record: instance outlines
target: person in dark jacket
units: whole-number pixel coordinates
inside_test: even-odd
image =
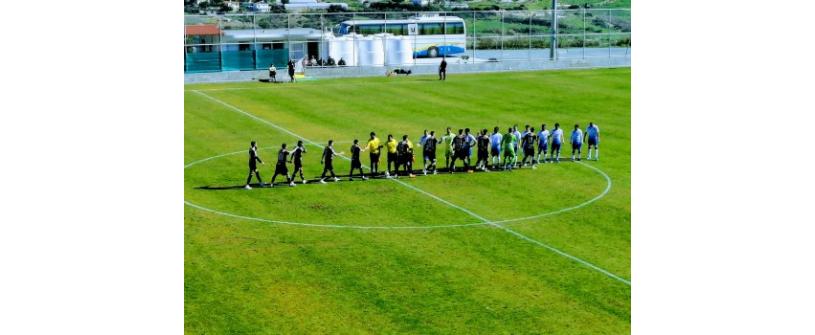
[[[288,73],[290,77],[290,82],[295,82],[295,76],[294,78],[295,68],[295,64],[293,60],[289,60],[288,65]]]
[[[246,181],[244,188],[247,189],[251,189],[250,185],[249,185],[253,174],[255,175],[259,183],[260,188],[264,186],[261,177],[257,168],[257,162],[264,164],[257,154],[257,147],[255,141],[251,141],[250,145],[249,156],[249,163],[248,161],[249,169],[249,174]]]
[[[439,80],[446,80],[446,72],[447,66],[446,57],[444,56],[443,55],[442,60],[439,66]]]

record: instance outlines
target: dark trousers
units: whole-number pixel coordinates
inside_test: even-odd
[[[250,184],[253,173],[256,177],[259,183],[262,183],[262,180],[258,170],[255,168],[250,168],[250,170],[246,181],[246,185],[248,185]]]

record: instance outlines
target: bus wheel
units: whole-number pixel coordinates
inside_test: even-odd
[[[429,48],[427,53],[429,58],[434,58],[438,57],[438,49],[435,47],[431,47]]]

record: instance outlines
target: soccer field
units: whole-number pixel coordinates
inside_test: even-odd
[[[242,83],[185,86],[185,332],[192,334],[351,333],[480,334],[621,334],[630,333],[630,68],[451,75],[444,83],[431,76],[361,78],[301,81],[295,84]],[[258,165],[265,183],[271,179],[281,142],[292,148],[299,138],[307,142],[304,163],[306,177],[312,179],[321,174],[320,154],[328,139],[335,139],[335,149],[348,155],[353,138],[365,144],[372,130],[384,141],[389,133],[399,138],[406,133],[415,144],[425,128],[442,135],[446,127],[479,129],[500,126],[502,133],[513,124],[551,127],[559,121],[567,139],[576,122],[584,129],[590,120],[601,128],[600,161],[568,162],[571,148],[564,145],[561,162],[506,172],[440,174],[413,178],[357,180],[244,190],[250,141],[257,141],[265,165]],[[336,173],[347,176],[351,162],[338,157],[334,164]],[[414,168],[421,168],[422,158],[418,152]],[[380,172],[386,168],[385,154],[381,155]],[[361,154],[363,165],[368,165],[368,153]],[[437,155],[443,166],[444,152],[440,149]]]

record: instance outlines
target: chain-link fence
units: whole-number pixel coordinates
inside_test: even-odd
[[[469,64],[510,60],[536,62],[569,58],[602,58],[629,57],[631,45],[631,14],[629,9],[571,9],[567,10],[517,11],[465,11],[443,12],[267,13],[207,16],[203,15],[185,15],[185,72],[208,72],[267,69],[273,64],[282,70],[291,59],[299,67],[374,66],[402,67],[438,63],[442,56],[448,57],[448,63]]]

